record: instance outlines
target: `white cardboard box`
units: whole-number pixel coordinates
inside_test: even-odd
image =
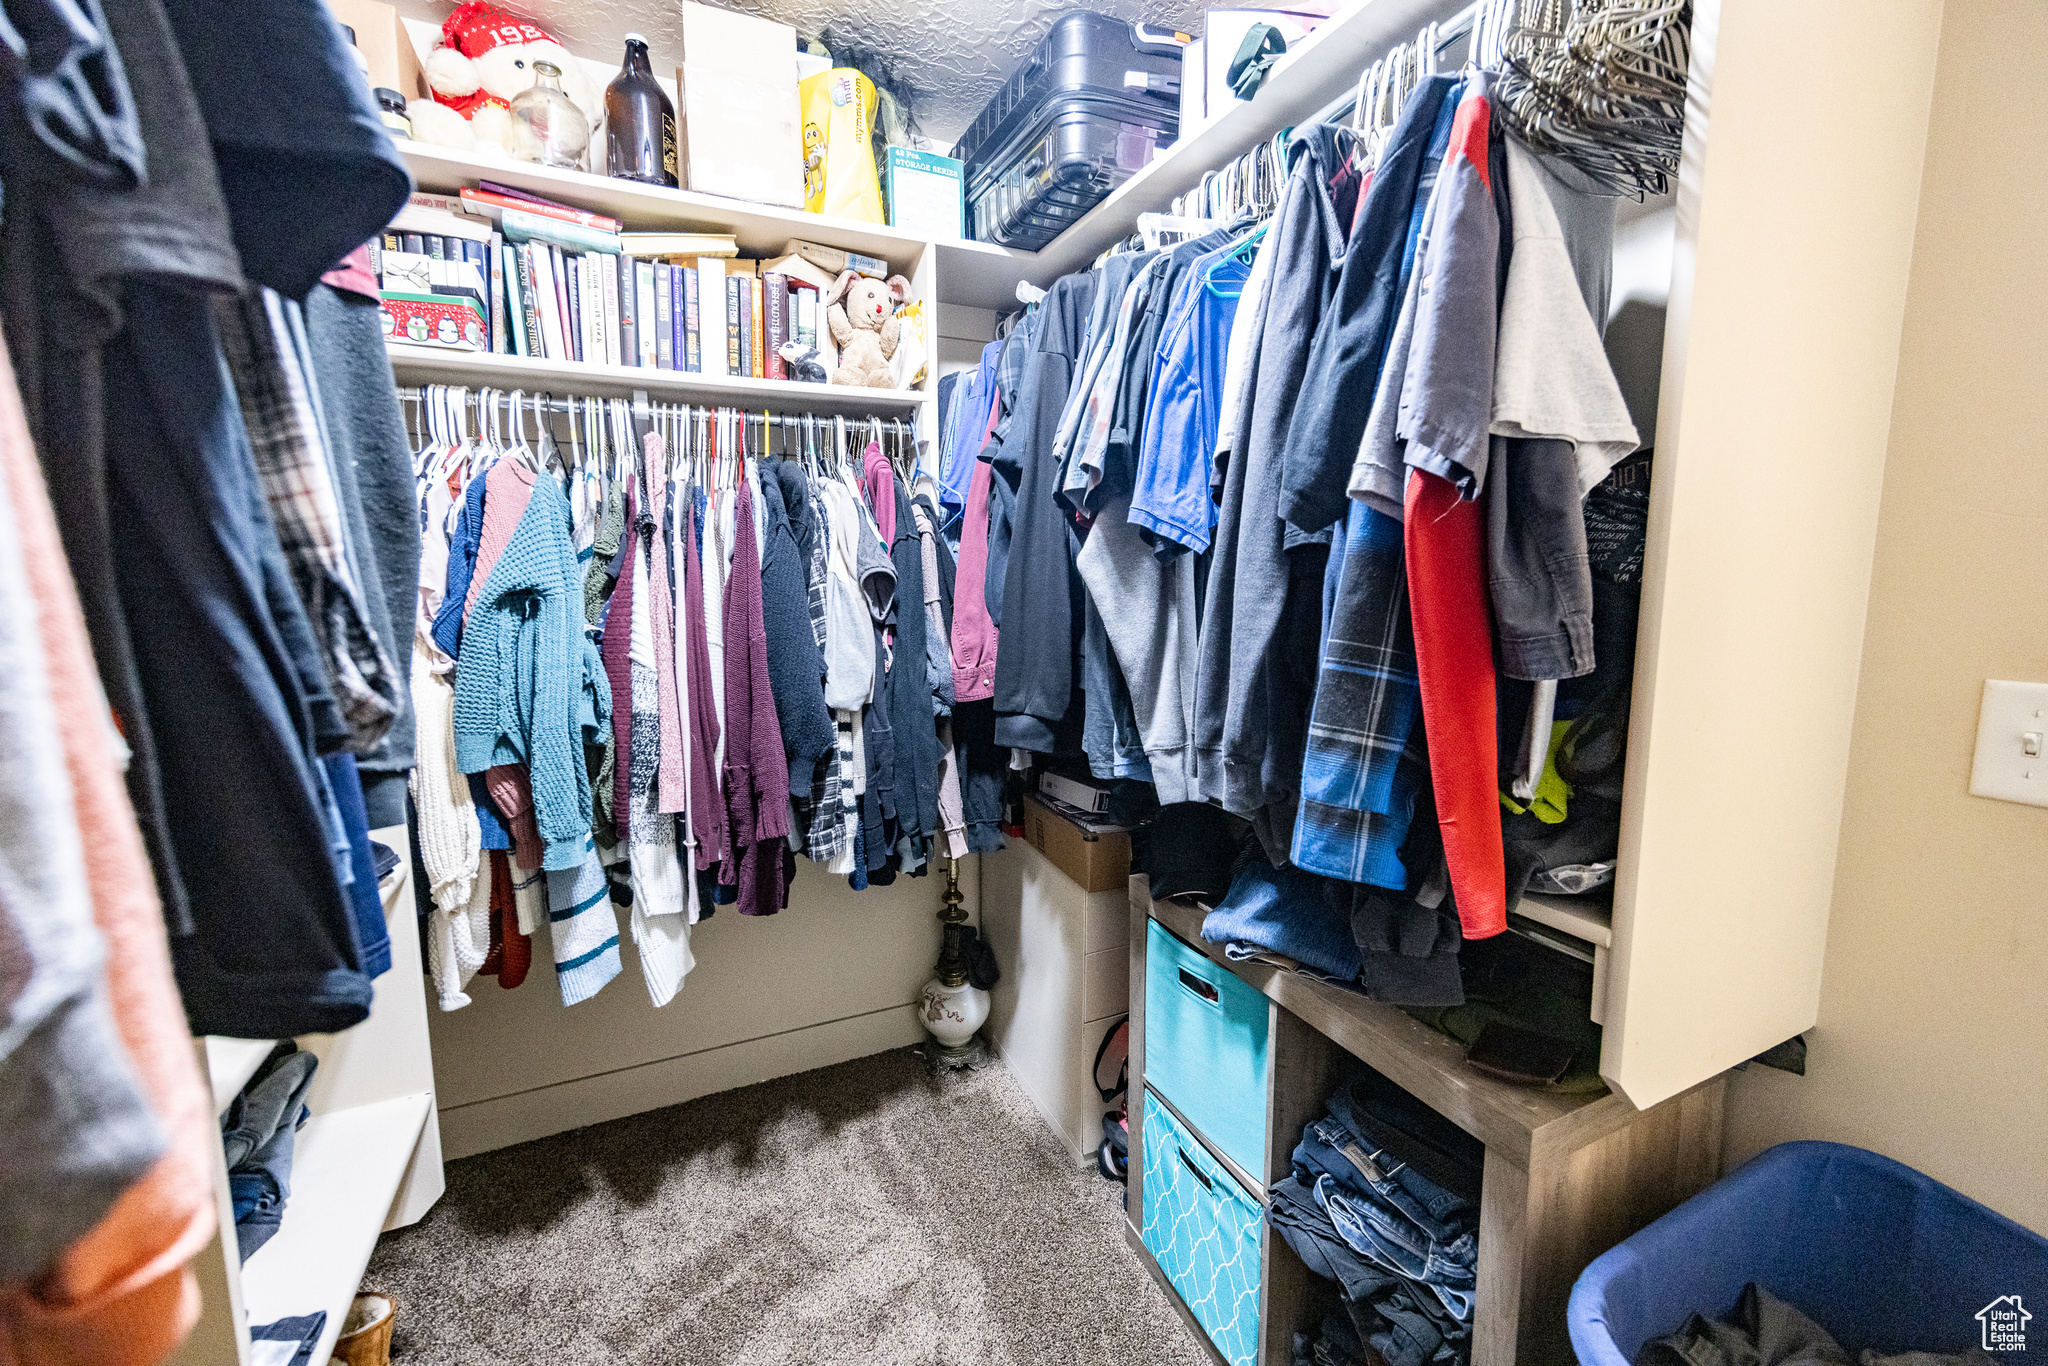
[[[687,1],[682,6],[683,55],[677,75],[681,183],[690,190],[794,208],[803,208],[803,162],[796,74],[796,32],[791,26]]]
[[[1106,1109],[1093,1082],[1093,1062],[1104,1035],[1128,1009],[1128,887],[1087,893],[1034,847],[1013,839],[1005,851],[982,858],[981,924],[1002,972],[992,994],[989,1033],[1008,1070],[1018,1081],[1078,1167],[1092,1166],[1102,1137],[1101,1118]]]

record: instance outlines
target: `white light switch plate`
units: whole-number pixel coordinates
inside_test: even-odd
[[[2048,684],[1987,679],[1983,693],[1978,734],[1969,791],[1974,795],[2048,807]]]

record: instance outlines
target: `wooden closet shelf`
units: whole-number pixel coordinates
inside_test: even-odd
[[[678,189],[646,185],[595,174],[508,161],[486,161],[444,148],[399,138],[396,143],[421,189],[450,194],[484,179],[619,219],[630,230],[704,230],[731,233],[744,253],[777,254],[789,239],[804,239],[881,258],[895,270],[910,276],[928,245],[936,250],[939,264],[939,298],[944,302],[983,308],[1016,307],[1015,286],[1022,279],[1040,280],[1047,273],[1035,254],[962,238],[933,238],[890,226]]]
[[[315,1116],[297,1132],[289,1198],[280,1230],[241,1269],[243,1299],[251,1325],[324,1310],[329,1317],[311,1360],[326,1362],[432,1109],[433,1095],[422,1092]]]
[[[1553,1153],[1567,1153],[1627,1124],[1637,1111],[1625,1098],[1608,1091],[1596,1095],[1555,1093],[1489,1076],[1466,1063],[1464,1046],[1396,1008],[1302,974],[1252,962],[1230,962],[1218,947],[1200,938],[1207,908],[1153,900],[1149,914],[1163,926],[1262,991],[1271,1000],[1497,1152],[1525,1168]],[[1150,894],[1146,881],[1133,878],[1133,897]]]
[[[627,397],[642,389],[654,398],[758,411],[766,409],[834,414],[904,416],[933,397],[925,391],[869,388],[542,359],[512,355],[463,351],[399,342],[386,342],[395,377],[405,384],[436,383],[524,390],[530,394],[547,388],[561,395]]]
[[[222,1115],[276,1045],[277,1040],[256,1040],[211,1036],[203,1039],[205,1060],[212,1091],[215,1116]]]

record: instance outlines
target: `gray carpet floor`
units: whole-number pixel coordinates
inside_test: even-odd
[[[393,1358],[401,1366],[827,1366],[1203,1366],[1207,1358],[1123,1240],[1120,1188],[1072,1167],[1022,1089],[1000,1065],[933,1080],[914,1051],[902,1050],[718,1095],[448,1164],[446,1195],[422,1223],[382,1238],[364,1283],[399,1298]]]

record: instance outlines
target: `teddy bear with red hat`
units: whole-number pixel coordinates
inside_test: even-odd
[[[465,151],[489,146],[504,154],[511,145],[510,101],[537,81],[534,62],[548,62],[559,69],[562,88],[595,128],[602,116],[602,93],[573,56],[546,30],[482,0],[468,0],[449,14],[442,27],[440,44],[426,57],[425,68],[432,100],[413,102],[408,111],[414,139]]]

